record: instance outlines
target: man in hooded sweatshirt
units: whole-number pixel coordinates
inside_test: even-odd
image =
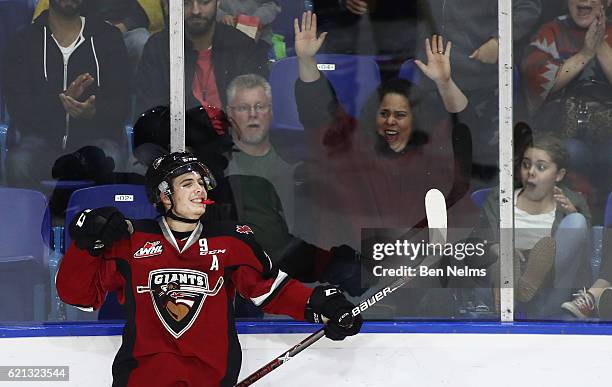
[[[62,154],[69,153],[85,145],[96,145],[114,159],[116,165],[121,166],[126,156],[125,137],[123,127],[129,107],[129,67],[128,56],[120,31],[104,21],[79,16],[84,0],[50,0],[49,10],[42,13],[35,21],[14,36],[4,56],[5,63],[4,88],[10,120],[10,130],[19,132],[19,141],[9,152],[7,160],[7,177],[9,185],[25,187],[37,187],[41,180],[50,179],[53,161]]]

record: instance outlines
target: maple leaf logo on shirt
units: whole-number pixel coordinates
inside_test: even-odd
[[[244,234],[253,234],[253,232],[249,225],[237,225],[236,228],[236,232]]]

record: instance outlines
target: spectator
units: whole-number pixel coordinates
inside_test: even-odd
[[[584,283],[589,276],[587,255],[589,247],[590,212],[585,199],[579,194],[561,185],[567,171],[568,154],[559,139],[548,136],[535,136],[521,157],[520,174],[521,186],[514,191],[515,253],[515,276],[518,302],[516,309],[521,318],[545,318],[554,316],[558,310],[560,303],[568,298],[577,284]],[[490,251],[497,255],[498,250],[499,230],[499,195],[497,189],[493,191],[486,200],[481,213],[482,223],[482,230],[495,235],[479,235],[490,242]]]
[[[263,78],[254,74],[238,76],[230,84],[227,90],[228,112],[233,126],[234,142],[239,152],[233,152],[227,171],[227,175],[241,175],[258,176],[272,183],[281,200],[284,214],[290,230],[293,230],[294,220],[294,194],[295,184],[294,179],[295,165],[284,160],[277,152],[270,139],[270,126],[272,118],[272,92],[269,83]]]
[[[116,27],[122,32],[125,44],[128,51],[131,67],[135,70],[141,56],[144,46],[150,35],[150,31],[154,32],[159,29],[159,25],[162,21],[161,5],[150,0],[88,0],[84,2],[81,13],[84,16],[91,18],[95,17],[107,21]],[[36,17],[44,10],[48,8],[49,0],[40,0],[37,4],[34,15]]]
[[[314,0],[314,8],[319,18],[319,29],[330,32],[321,51],[340,54],[381,55],[379,62],[383,79],[396,77],[402,62],[415,56],[417,23],[417,1],[368,0],[342,0],[336,1]],[[383,60],[382,56],[391,56]]]
[[[126,49],[119,31],[105,22],[79,16],[83,0],[68,2],[51,0],[49,10],[42,13],[33,23],[22,30],[12,40],[5,57],[4,89],[11,121],[11,130],[18,130],[21,138],[17,146],[11,150],[7,160],[7,173],[9,184],[25,187],[37,187],[41,180],[50,179],[52,162],[60,155],[77,149],[85,145],[96,145],[114,159],[115,165],[121,168],[125,160],[125,138],[123,126],[129,107],[129,64]]]
[[[240,74],[256,73],[267,77],[267,48],[265,43],[256,43],[241,32],[224,24],[215,22],[217,11],[217,0],[186,0],[184,9],[185,31],[185,84],[187,109],[200,105],[221,108],[226,104],[224,91],[231,80]],[[166,30],[153,36],[147,43],[136,76],[137,114],[159,105],[169,105],[170,69],[169,34]]]
[[[449,120],[443,119],[450,113],[468,114],[468,100],[452,79],[449,59],[451,47],[450,41],[445,47],[440,36],[424,41],[429,49],[426,63],[418,62],[419,67],[438,84],[438,92],[446,109],[444,113],[439,112],[437,101],[418,94],[410,82],[403,80],[389,80],[381,85],[364,111],[358,123],[343,111],[329,82],[317,69],[315,55],[323,43],[326,32],[317,37],[316,15],[304,13],[300,27],[296,19],[296,35],[295,46],[299,64],[299,78],[296,82],[296,97],[300,119],[304,125],[309,152],[308,175],[312,190],[309,194],[313,201],[313,229],[319,231],[315,242],[322,246],[334,245],[340,241],[356,247],[360,245],[362,228],[400,227],[411,228],[425,215],[422,203],[428,189],[435,187],[444,192],[449,192],[454,165],[448,126]],[[471,202],[466,198],[451,208],[451,219],[469,224]],[[455,211],[462,211],[462,216],[454,216]]]
[[[591,193],[590,197],[593,209],[598,216],[603,212],[604,202],[612,184],[609,174],[600,172],[607,170],[612,164],[610,148],[612,144],[612,87],[612,26],[606,14],[606,3],[601,0],[590,1],[568,0],[569,14],[561,16],[541,27],[528,48],[522,68],[526,85],[529,107],[538,126],[554,121],[560,124],[550,129],[551,133],[564,139],[570,154],[570,167],[588,183],[579,190]]]
[[[458,1],[432,0],[421,3],[419,14],[420,19],[418,36],[422,40],[435,33],[445,36],[453,42],[453,55],[451,62],[456,83],[465,94],[479,119],[477,124],[472,127],[474,170],[475,178],[486,183],[497,177],[498,151],[498,75],[497,66],[499,46],[498,39],[498,11],[497,2],[486,0]],[[539,17],[541,10],[540,0],[513,0],[513,41],[517,43],[530,35]],[[435,90],[435,84],[424,78],[420,85],[427,90]],[[425,58],[425,52],[420,49],[416,56],[421,59]]]
[[[272,23],[281,11],[280,0],[220,0],[217,15],[217,21],[224,23],[235,28],[237,22],[236,18],[240,15],[247,15],[257,17],[259,22],[258,34],[258,38],[271,45],[273,32],[272,29]]]

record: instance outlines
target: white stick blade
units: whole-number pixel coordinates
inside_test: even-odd
[[[439,189],[431,189],[426,193],[425,200],[425,206],[428,225],[430,232],[430,243],[445,243],[447,239],[447,213],[445,197]]]

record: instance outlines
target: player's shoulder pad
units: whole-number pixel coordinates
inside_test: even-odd
[[[228,221],[221,221],[217,222],[206,223],[204,226],[203,234],[210,237],[221,236],[234,237],[249,243],[256,240],[255,239],[253,228],[250,224]]]
[[[206,224],[202,233],[202,237],[226,237],[235,238],[247,244],[253,251],[258,260],[260,261],[264,269],[264,276],[272,274],[275,270],[272,263],[272,260],[257,241],[254,233],[253,228],[250,224],[242,222],[222,221]]]

